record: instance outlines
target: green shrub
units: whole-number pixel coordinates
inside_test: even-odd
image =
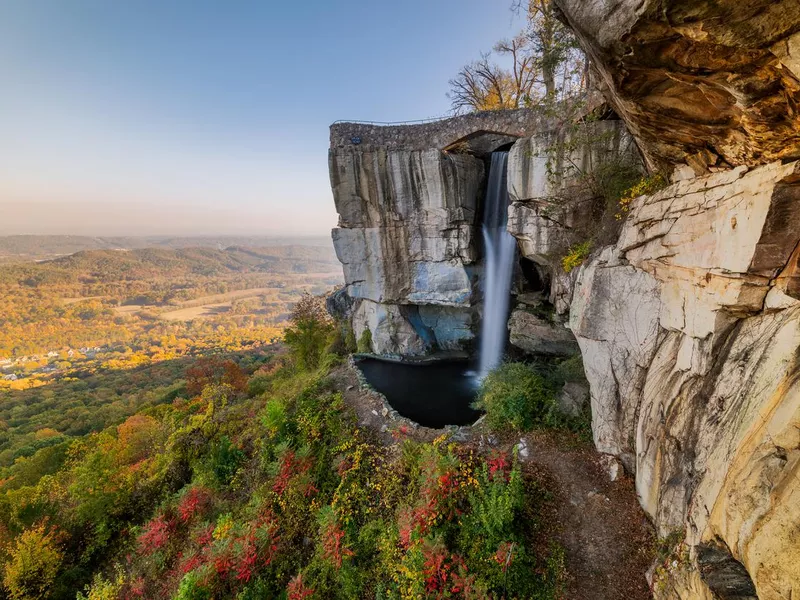
[[[585,241],[570,248],[568,253],[562,260],[562,267],[565,272],[569,273],[574,269],[581,265],[589,255],[592,245],[592,241]]]
[[[197,571],[191,571],[184,576],[180,583],[179,588],[173,600],[209,600],[211,596],[210,590],[202,585],[203,576]]]
[[[297,303],[294,307],[291,318],[291,326],[284,331],[284,341],[288,346],[297,366],[302,369],[314,369],[320,366],[334,335],[335,328],[325,309],[323,299],[313,296],[306,293]]]
[[[372,337],[371,332],[369,328],[365,328],[357,343],[357,348],[359,353],[368,353],[372,352]]]
[[[475,407],[485,411],[488,424],[492,429],[499,430],[511,429],[517,431],[526,431],[537,425],[547,424],[552,421],[555,410],[555,395],[552,384],[530,367],[522,363],[506,363],[489,373],[482,383]]]
[[[345,348],[348,353],[353,353],[357,351],[358,347],[357,342],[354,331],[350,323],[345,323],[345,335],[344,340]]]
[[[557,383],[562,384],[568,382],[587,383],[581,354],[579,354],[563,360],[556,365],[555,372],[555,376]]]
[[[226,436],[222,436],[219,441],[213,448],[211,455],[211,462],[212,470],[218,483],[224,486],[229,484],[244,458],[244,454],[240,449],[233,445],[230,439]]]

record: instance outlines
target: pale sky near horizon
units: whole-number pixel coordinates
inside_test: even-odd
[[[448,80],[464,65],[519,28],[507,1],[465,0],[342,0],[294,2],[232,0],[0,0],[0,234],[156,235],[325,234],[337,223],[327,173],[328,125],[338,119],[397,121],[439,116],[449,111]]]

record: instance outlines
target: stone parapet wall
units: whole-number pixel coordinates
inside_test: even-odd
[[[553,126],[552,119],[546,116],[543,110],[538,108],[476,112],[424,123],[387,125],[355,122],[336,122],[330,128],[330,149],[358,146],[365,150],[381,147],[393,150],[416,150],[443,149],[468,136],[482,132],[495,133],[515,137],[525,137]]]

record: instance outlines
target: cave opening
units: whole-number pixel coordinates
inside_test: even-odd
[[[521,293],[541,293],[545,298],[549,298],[551,283],[550,276],[547,270],[542,266],[533,261],[522,256],[520,256],[518,263],[520,276],[518,279],[518,288]]]

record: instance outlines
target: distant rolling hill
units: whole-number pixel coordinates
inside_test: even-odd
[[[340,266],[331,246],[312,246],[285,245],[260,248],[234,246],[222,250],[204,247],[180,248],[139,248],[131,250],[83,250],[67,256],[36,262],[20,262],[6,264],[0,267],[0,283],[18,283],[29,286],[96,281],[100,282],[137,281],[192,276],[212,277],[238,273],[259,273],[286,274],[339,272]]]
[[[282,246],[297,246],[330,247],[331,241],[329,236],[299,236],[280,238],[261,236],[212,236],[178,237],[157,236],[145,237],[100,237],[61,235],[13,235],[0,237],[0,260],[38,260],[67,255],[86,250],[100,250],[158,248],[185,248],[200,247],[222,249],[233,246],[258,248]]]

